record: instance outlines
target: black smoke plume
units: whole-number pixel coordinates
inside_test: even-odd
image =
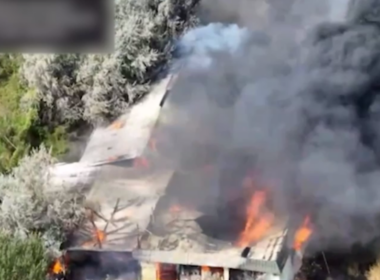
[[[233,179],[250,162],[262,181],[270,184],[274,203],[279,210],[291,217],[311,215],[321,238],[320,248],[334,244],[343,248],[358,242],[365,243],[378,236],[380,205],[380,27],[376,10],[380,9],[380,1],[334,1],[295,1],[268,0],[266,10],[262,8],[262,21],[256,22],[248,17],[247,12],[260,1],[241,1],[204,0],[204,12],[209,21],[222,21],[189,32],[180,43],[187,57],[183,62],[182,70],[164,106],[161,118],[161,136],[166,139],[165,157],[180,170],[197,170],[204,165],[213,165],[222,180],[218,180],[209,186],[202,185],[196,186],[190,181],[177,187],[186,190],[186,199],[202,204],[217,205],[219,198],[216,191],[222,183],[227,188],[239,188]]]

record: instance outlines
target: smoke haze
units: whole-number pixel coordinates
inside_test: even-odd
[[[351,22],[345,21],[349,1],[279,0],[266,1],[250,0],[229,1],[223,0],[204,0],[202,14],[207,22],[220,21],[188,32],[179,44],[187,55],[183,62],[185,66],[172,90],[171,96],[163,110],[164,119],[170,120],[162,126],[170,146],[166,154],[183,169],[199,167],[206,164],[215,164],[220,175],[226,176],[226,167],[233,174],[244,168],[244,156],[253,156],[255,168],[263,181],[270,184],[276,208],[292,217],[297,217],[312,214],[318,233],[322,235],[321,247],[330,246],[332,241],[343,247],[359,242],[368,242],[377,235],[380,209],[380,178],[379,167],[380,145],[380,97],[379,93],[380,69],[380,28],[372,24],[359,24],[357,18],[376,5],[380,6],[380,1],[361,1],[350,13]],[[205,186],[199,187],[188,184],[182,188],[192,188],[192,196],[209,205],[215,204],[218,198],[205,200]],[[229,183],[229,188],[235,188],[237,184]],[[198,148],[207,142],[207,148]]]

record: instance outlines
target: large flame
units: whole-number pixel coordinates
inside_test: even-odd
[[[264,209],[264,205],[266,201],[266,191],[255,191],[252,196],[248,204],[246,211],[246,220],[244,229],[239,238],[238,242],[238,246],[244,247],[248,245],[261,239],[265,235],[272,225],[274,220],[274,215]]]
[[[249,246],[250,244],[258,241],[264,237],[268,232],[273,224],[276,216],[266,208],[268,192],[265,190],[254,190],[256,186],[255,180],[252,174],[245,177],[242,183],[243,189],[249,192],[251,196],[246,209],[246,217],[244,229],[240,235],[237,244],[238,246],[243,247]],[[301,250],[304,245],[309,239],[312,233],[312,229],[309,215],[303,221],[300,227],[295,232],[293,248],[298,251]]]
[[[312,233],[312,230],[309,216],[307,216],[304,220],[300,227],[301,228],[298,228],[295,234],[294,242],[293,247],[296,251],[300,251],[305,243],[308,241]]]

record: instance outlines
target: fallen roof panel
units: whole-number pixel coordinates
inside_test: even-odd
[[[123,115],[108,127],[104,128],[97,128],[90,137],[90,139],[82,156],[80,162],[97,165],[119,160],[132,159],[142,155],[147,145],[154,127],[159,117],[161,107],[160,106],[161,101],[164,96],[171,78],[171,74],[161,81],[153,87],[151,92],[138,103],[133,106],[127,113]]]
[[[146,173],[140,171],[124,169],[124,173],[120,173],[115,166],[102,166],[102,170],[98,176],[105,176],[102,180],[98,179],[87,194],[88,216],[88,220],[75,235],[71,243],[71,247],[93,248],[98,247],[111,250],[115,248],[121,248],[124,250],[131,250],[137,247],[139,237],[146,229],[150,221],[152,214],[161,195],[164,191],[171,177],[173,172],[169,170],[163,170]]]

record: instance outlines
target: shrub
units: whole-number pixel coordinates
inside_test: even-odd
[[[31,156],[27,156],[21,160],[19,166],[15,167],[10,174],[0,176],[0,196],[1,200],[0,211],[0,231],[21,238],[26,239],[32,234],[38,234],[41,238],[48,251],[52,253],[58,252],[60,244],[64,240],[65,236],[81,224],[84,214],[84,208],[82,202],[82,196],[79,191],[67,189],[65,186],[52,186],[48,171],[54,161],[47,149],[43,148],[32,152]]]
[[[38,114],[38,101],[35,92],[24,86],[19,77],[19,67],[22,62],[21,56],[14,56],[7,54],[2,54],[0,57],[0,172],[9,172],[12,167],[16,166],[20,158],[29,153],[31,149],[39,146],[41,142],[45,141],[47,146],[52,148],[55,155],[64,153],[66,149],[66,136],[59,127],[50,129],[41,125]]]
[[[23,55],[25,61],[22,68],[23,77],[29,87],[36,88],[41,101],[41,119],[50,124],[74,124],[82,119],[93,124],[102,123],[124,112],[126,108],[138,100],[149,91],[151,82],[157,78],[159,74],[170,62],[175,41],[184,31],[197,23],[195,12],[199,0],[115,0],[116,5],[115,26],[115,51],[110,54],[76,55]]]
[[[48,265],[48,261],[45,252],[44,246],[40,239],[36,236],[31,236],[27,239],[22,239],[8,235],[0,234],[0,253],[1,251],[0,260],[0,280],[43,280],[46,276]]]
[[[23,54],[23,63],[21,69],[21,76],[29,87],[36,89],[36,94],[39,101],[39,118],[42,123],[50,127],[54,127],[63,124],[67,124],[74,123],[81,119],[83,107],[81,99],[83,95],[76,83],[76,73],[81,61],[82,57],[78,55],[65,54]]]

